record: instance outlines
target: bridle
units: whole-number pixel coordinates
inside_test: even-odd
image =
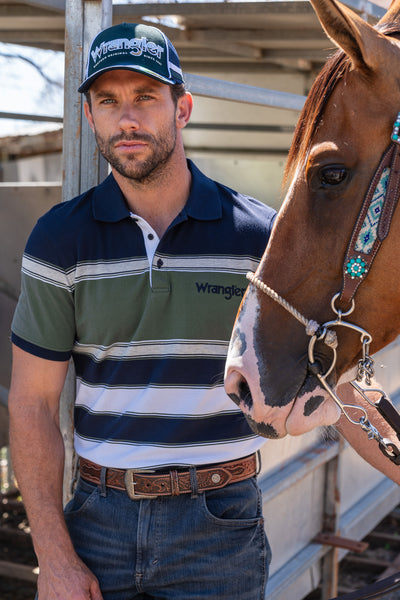
[[[305,326],[307,335],[311,336],[308,348],[308,368],[312,375],[316,376],[324,388],[350,422],[361,427],[367,434],[369,439],[375,439],[384,455],[396,464],[400,465],[400,448],[388,439],[383,437],[370,422],[366,411],[362,406],[345,404],[339,398],[327,381],[336,364],[338,343],[335,327],[344,327],[359,333],[362,346],[362,357],[358,363],[356,376],[350,383],[364,399],[380,413],[393,429],[400,441],[400,416],[382,389],[371,388],[371,381],[374,374],[374,362],[368,351],[373,337],[362,328],[344,319],[352,313],[355,307],[355,295],[360,285],[366,278],[382,243],[388,235],[394,211],[399,200],[400,188],[400,112],[393,127],[390,145],[384,153],[368,188],[350,238],[342,269],[342,289],[331,299],[331,307],[336,318],[321,325],[314,321],[307,319],[252,272],[247,273],[247,277],[253,285],[277,302]],[[332,362],[326,372],[322,374],[320,363],[315,360],[314,352],[315,344],[322,341],[331,348],[332,354]],[[380,398],[376,401],[369,400],[367,393],[380,393]],[[349,413],[349,409],[362,412],[357,421]],[[344,313],[340,306],[349,307]],[[362,382],[367,387],[360,387]]]

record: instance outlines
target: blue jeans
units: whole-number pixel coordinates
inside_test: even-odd
[[[160,497],[149,500],[130,500],[126,492],[109,488],[103,489],[83,480],[79,481],[75,495],[65,509],[67,525],[77,553],[97,577],[105,600],[143,600],[147,599],[168,600],[264,600],[265,589],[271,553],[264,531],[264,524],[261,511],[261,496],[256,480],[252,478],[223,488],[195,495],[186,494],[176,497]]]

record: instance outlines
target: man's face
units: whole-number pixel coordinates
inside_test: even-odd
[[[96,79],[90,87],[91,108],[85,103],[85,112],[90,125],[94,132],[100,152],[117,172],[125,178],[142,182],[150,178],[167,164],[176,147],[177,131],[177,115],[179,111],[172,98],[169,86],[146,76],[127,70],[113,70],[105,73]]]

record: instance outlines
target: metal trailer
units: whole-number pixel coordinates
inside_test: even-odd
[[[268,536],[273,550],[273,560],[265,600],[301,600],[322,582],[323,600],[336,596],[338,563],[355,541],[362,538],[400,502],[400,491],[396,485],[363,462],[344,440],[323,440],[321,432],[314,431],[297,438],[289,437],[276,441],[267,441],[262,452],[262,468],[259,479],[263,494],[263,506]],[[98,30],[112,23],[113,15],[111,0],[67,0],[65,14],[65,43],[66,65],[63,153],[63,201],[100,182],[108,169],[99,155],[89,128],[82,116],[81,101],[76,92],[83,70],[82,57],[86,55],[89,42]],[[189,89],[196,95],[283,108],[298,112],[305,97],[189,74],[187,78]],[[7,246],[4,260],[15,258],[15,241],[9,233],[11,222],[21,222],[28,206],[32,214],[41,214],[49,201],[42,195],[38,204],[32,194],[22,196],[23,202],[16,202],[9,186],[0,186],[0,197],[5,218],[0,221],[0,231]],[[395,402],[400,402],[400,377],[399,373],[400,343],[399,339],[376,356],[376,365],[383,365],[377,378]],[[71,428],[74,393],[74,374],[71,368],[61,403],[64,437],[68,458],[65,476],[65,500],[68,496],[73,460]],[[119,18],[133,10],[132,5],[117,5],[116,10]],[[364,3],[363,9],[376,17],[380,9],[370,3]],[[41,0],[40,5],[53,4],[57,0]],[[353,1],[351,5],[360,10],[360,3]],[[17,232],[21,236],[28,223]],[[135,14],[141,7],[134,5]]]

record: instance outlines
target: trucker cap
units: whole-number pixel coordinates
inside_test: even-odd
[[[77,91],[86,92],[97,77],[110,70],[121,69],[133,70],[170,85],[179,84],[184,82],[179,60],[177,53],[171,42],[162,31],[155,27],[142,24],[124,23],[103,30],[95,37],[91,44],[88,56],[86,72],[84,80]]]

